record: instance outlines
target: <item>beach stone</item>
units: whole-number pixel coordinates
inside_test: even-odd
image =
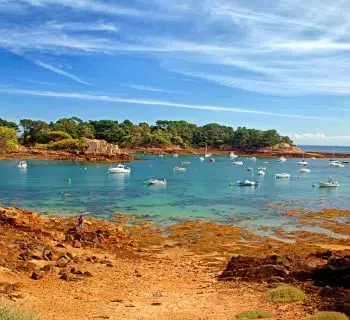
[[[81,248],[82,247],[81,243],[77,240],[74,240],[73,245],[74,248]]]
[[[56,266],[60,268],[64,268],[67,267],[67,266],[69,262],[65,257],[61,257],[57,260],[56,265]]]
[[[47,272],[51,272],[53,270],[53,266],[50,264],[48,264],[44,266],[40,269],[40,271]]]
[[[70,281],[71,279],[71,278],[67,272],[63,272],[60,277],[60,279],[66,281]]]
[[[43,278],[44,276],[44,272],[38,271],[33,271],[32,276],[31,274],[31,279],[35,280],[39,280]]]

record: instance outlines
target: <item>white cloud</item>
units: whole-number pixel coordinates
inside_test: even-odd
[[[348,135],[328,135],[324,133],[291,133],[287,135],[298,144],[313,144],[330,145],[349,144],[350,142],[350,136]]]
[[[242,113],[278,117],[298,119],[320,120],[325,118],[314,116],[306,116],[294,114],[287,114],[264,111],[239,107],[227,107],[211,105],[202,105],[179,103],[168,101],[141,99],[124,98],[120,97],[104,95],[90,94],[67,92],[43,91],[22,89],[0,88],[0,93],[33,96],[74,99],[78,100],[93,101],[98,101],[114,103],[114,102],[121,103],[143,105],[154,106],[158,106],[178,108],[223,112]],[[334,121],[331,119],[326,119],[329,121]]]
[[[61,23],[54,21],[50,21],[45,25],[49,28],[55,29],[58,30],[64,30],[76,32],[83,31],[102,31],[115,32],[119,31],[119,29],[116,25],[112,23],[96,22],[71,22]]]
[[[32,62],[39,66],[48,70],[55,73],[71,79],[79,83],[87,85],[91,85],[91,84],[72,74],[68,72],[56,67],[44,62],[37,60],[33,60]]]
[[[124,86],[126,86],[133,89],[143,91],[155,92],[166,93],[174,93],[174,91],[172,91],[156,87],[152,86],[145,85],[133,84],[128,84]]]

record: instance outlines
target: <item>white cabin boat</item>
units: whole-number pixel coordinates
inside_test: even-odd
[[[259,185],[259,182],[251,180],[245,180],[243,181],[237,181],[237,185],[240,186],[248,186],[255,187]]]
[[[232,163],[235,165],[239,165],[240,166],[244,164],[243,161],[233,161]]]
[[[115,167],[109,168],[108,171],[110,173],[131,173],[131,168],[129,167],[127,167],[121,164],[120,164]]]
[[[145,182],[145,184],[150,185],[167,185],[167,180],[165,179],[149,179],[149,180]]]
[[[284,163],[287,159],[285,157],[281,156],[278,160],[278,162]]]
[[[303,166],[308,166],[309,165],[308,161],[304,160],[301,161],[297,163],[300,165]]]
[[[178,154],[173,154],[173,158],[178,158]]]
[[[213,155],[209,153],[208,153],[204,155],[205,158],[209,158]]]
[[[346,166],[339,161],[337,160],[330,160],[329,166],[337,168],[342,168]]]
[[[287,179],[291,178],[291,175],[287,173],[277,173],[276,175],[275,173],[275,178],[279,179],[283,178],[281,179],[285,178]]]
[[[174,171],[182,172],[186,172],[188,170],[184,167],[180,167],[176,166],[174,169]]]
[[[248,170],[246,171],[250,171],[250,172],[254,171],[254,169],[250,167],[246,169]]]
[[[27,169],[27,163],[24,161],[20,161],[18,165],[18,168],[21,169]]]
[[[265,167],[259,167],[258,170],[261,171],[266,171],[267,168]]]
[[[201,162],[205,161],[205,158],[204,157],[200,157],[199,159]]]
[[[257,160],[256,157],[254,157],[254,156],[250,158],[250,160],[255,161]]]
[[[330,179],[326,182],[321,182],[319,183],[319,187],[324,188],[335,188],[340,186],[338,182],[331,179]]]
[[[182,164],[180,165],[188,165],[192,163],[188,161],[184,161],[180,163]]]
[[[311,171],[312,170],[307,167],[303,167],[301,168],[300,169],[300,173],[310,173]]]

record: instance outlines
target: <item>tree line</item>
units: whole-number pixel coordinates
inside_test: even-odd
[[[17,133],[20,143],[27,146],[33,146],[37,144],[49,144],[62,147],[69,144],[74,141],[77,146],[85,139],[100,139],[112,143],[117,144],[121,147],[135,148],[142,147],[166,147],[177,146],[185,148],[188,147],[201,147],[205,146],[218,148],[219,147],[225,146],[247,151],[253,151],[257,149],[274,145],[283,142],[293,144],[289,137],[279,135],[276,130],[267,130],[265,131],[240,127],[235,130],[231,127],[221,125],[212,123],[201,126],[183,121],[175,121],[159,120],[153,125],[146,123],[135,124],[128,120],[121,122],[110,120],[95,120],[85,121],[76,117],[62,118],[54,122],[46,122],[41,120],[23,119],[17,123],[5,120],[0,118],[0,127],[9,129]]]

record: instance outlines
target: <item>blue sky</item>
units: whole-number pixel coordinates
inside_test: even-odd
[[[22,118],[52,120],[73,115],[86,119],[110,119],[154,122],[159,119],[182,119],[199,124],[215,122],[235,127],[244,126],[262,129],[275,128],[283,134],[289,134],[298,144],[350,145],[350,134],[348,125],[350,118],[350,2],[321,0],[296,1],[288,0],[269,1],[265,0],[119,0],[0,0],[0,117],[17,121]]]

